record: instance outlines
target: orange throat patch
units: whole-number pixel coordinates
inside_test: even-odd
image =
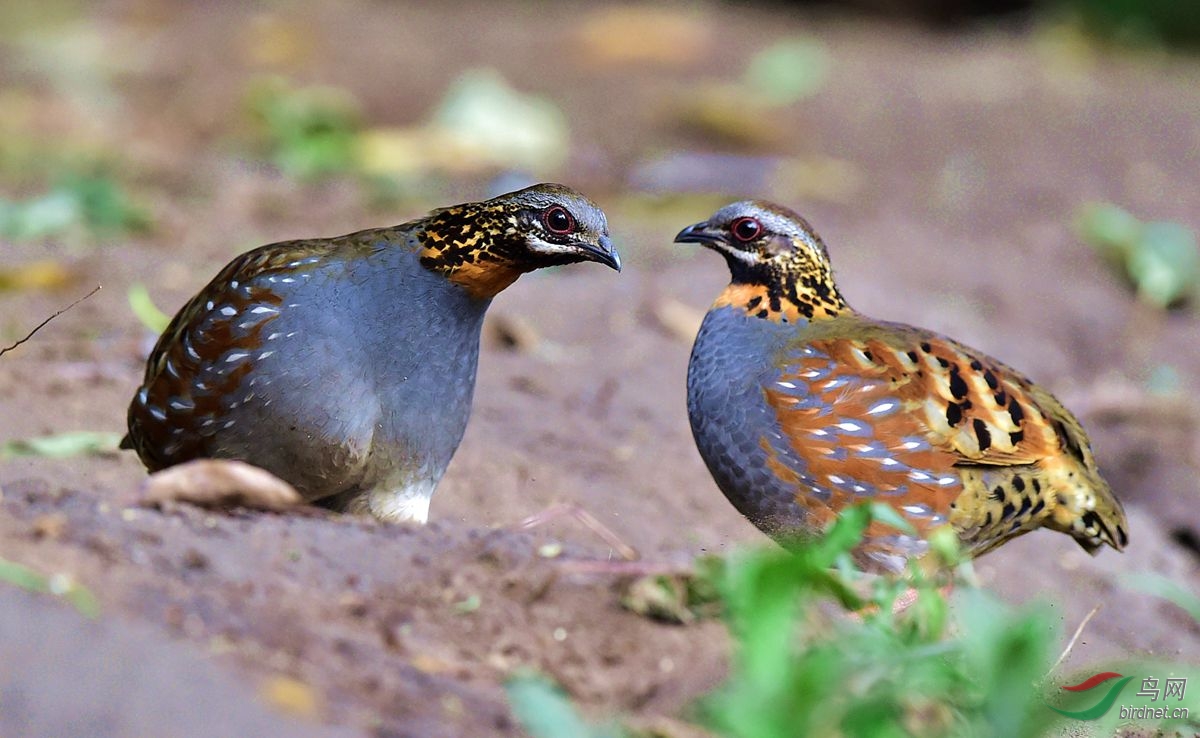
[[[532,268],[522,266],[510,258],[505,247],[514,237],[516,222],[502,213],[499,208],[472,209],[466,206],[458,206],[438,211],[431,215],[418,235],[421,244],[420,259],[422,265],[463,288],[475,299],[490,300],[514,282],[522,274]]]
[[[776,299],[773,307],[769,290],[764,285],[739,283],[731,283],[719,294],[712,306],[714,308],[727,306],[741,309],[753,316],[778,322],[793,322],[801,319],[801,314],[795,305],[787,301]]]
[[[475,299],[490,300],[513,283],[524,271],[510,264],[488,261],[482,262],[467,262],[450,269],[446,274],[448,280],[462,287]]]
[[[798,303],[781,294],[774,294],[766,285],[746,283],[730,283],[718,296],[712,306],[714,308],[728,306],[740,309],[752,316],[777,322],[793,323],[803,320],[830,318],[834,317],[839,313],[835,307],[818,304],[814,307],[807,304]]]

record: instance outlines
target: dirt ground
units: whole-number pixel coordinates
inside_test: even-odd
[[[1200,661],[1200,628],[1175,607],[1126,586],[1141,572],[1158,572],[1200,592],[1200,321],[1194,310],[1163,313],[1142,307],[1071,230],[1077,207],[1092,200],[1112,200],[1147,218],[1200,226],[1200,62],[1192,58],[1104,52],[1059,29],[1016,25],[939,34],[881,21],[804,15],[781,6],[705,5],[682,12],[697,31],[659,58],[621,64],[588,56],[574,27],[590,4],[353,2],[288,5],[306,48],[291,76],[350,89],[375,125],[418,124],[462,68],[493,64],[519,89],[547,95],[563,107],[572,131],[569,162],[541,176],[580,187],[605,207],[627,267],[621,275],[588,264],[526,277],[497,299],[489,318],[471,425],[432,506],[430,526],[417,530],[328,514],[212,513],[181,505],[160,512],[123,506],[145,475],[132,453],[68,459],[14,458],[0,461],[0,556],[47,573],[68,573],[97,596],[102,614],[89,621],[58,600],[3,586],[0,619],[0,735],[292,735],[453,736],[520,735],[500,689],[506,676],[529,666],[551,676],[588,712],[665,724],[724,677],[729,642],[720,622],[669,627],[621,610],[617,578],[572,572],[570,561],[613,556],[600,540],[570,519],[515,533],[513,524],[560,501],[580,504],[617,532],[648,561],[677,563],[765,540],[720,496],[695,451],[687,426],[683,385],[690,340],[667,314],[700,315],[727,278],[717,256],[670,242],[677,230],[737,195],[769,196],[803,211],[825,237],[848,300],[869,314],[935,328],[1016,365],[1057,393],[1089,427],[1100,464],[1130,512],[1131,547],[1090,559],[1063,535],[1032,534],[977,562],[983,583],[1009,601],[1049,600],[1069,633],[1096,604],[1102,606],[1063,668],[1083,670],[1108,658],[1141,655]],[[121,431],[151,338],[126,305],[127,286],[140,281],[171,312],[236,253],[264,242],[399,223],[430,208],[487,194],[483,179],[458,180],[421,192],[399,212],[370,210],[353,181],[297,185],[229,143],[247,78],[262,71],[245,35],[272,8],[144,1],[94,3],[83,20],[112,76],[114,97],[93,107],[65,102],[20,60],[24,46],[0,46],[0,90],[26,89],[39,102],[45,136],[96,135],[121,149],[157,225],[153,232],[85,248],[42,242],[2,243],[4,267],[53,257],[79,276],[63,291],[0,291],[0,336],[6,344],[95,283],[103,290],[0,359],[0,442],[76,429]],[[723,142],[682,122],[696,84],[729,78],[765,41],[795,33],[819,38],[830,56],[829,80],[812,99],[777,110],[732,107],[761,137]],[[668,153],[747,152],[761,158],[671,179]],[[514,350],[496,337],[498,325],[531,327],[537,340]],[[557,559],[537,555],[547,541],[564,544]],[[776,176],[771,157],[786,157],[791,175]],[[720,195],[672,195],[683,185]]]

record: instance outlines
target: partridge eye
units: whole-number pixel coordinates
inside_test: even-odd
[[[555,234],[562,235],[569,233],[575,229],[575,221],[571,214],[564,208],[560,206],[553,206],[545,211],[543,215],[543,220],[544,224],[549,231]]]
[[[756,218],[748,217],[742,217],[732,222],[730,226],[730,230],[736,239],[742,242],[748,242],[757,238],[762,233],[762,227],[760,222]]]

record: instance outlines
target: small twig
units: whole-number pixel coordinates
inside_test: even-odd
[[[54,319],[73,308],[80,303],[96,294],[101,289],[101,285],[97,285],[92,291],[63,308],[55,312],[36,326],[26,335],[11,345],[0,349],[0,356],[18,347],[22,344],[28,341],[42,328]]]
[[[526,518],[514,527],[518,530],[529,530],[563,517],[572,517],[592,531],[620,555],[624,560],[633,561],[640,558],[638,552],[611,529],[579,505],[572,503],[559,503]]]
[[[692,567],[659,562],[635,561],[603,561],[580,559],[569,559],[557,563],[558,567],[569,573],[578,574],[608,574],[618,576],[664,576],[685,575],[693,573]]]
[[[1062,653],[1053,665],[1046,673],[1045,677],[1047,677],[1056,670],[1069,654],[1080,637],[1083,631],[1090,621],[1097,613],[1101,606],[1098,604],[1086,615],[1077,627]]]

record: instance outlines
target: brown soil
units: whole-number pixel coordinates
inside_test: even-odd
[[[361,99],[372,125],[416,124],[463,67],[492,63],[519,88],[549,95],[565,108],[574,137],[572,162],[546,176],[583,188],[606,208],[628,267],[620,277],[590,264],[527,277],[498,299],[492,311],[471,426],[432,506],[433,524],[419,531],[326,514],[212,513],[181,505],[160,511],[122,507],[144,475],[132,454],[64,460],[16,458],[0,462],[0,556],[47,573],[67,572],[97,596],[102,615],[90,622],[57,600],[4,587],[0,626],[0,735],[519,735],[499,685],[526,666],[546,672],[592,714],[626,714],[651,722],[676,715],[724,675],[729,640],[719,622],[668,627],[621,610],[617,577],[573,572],[569,562],[613,555],[597,537],[568,519],[520,534],[511,525],[558,502],[578,502],[651,560],[674,563],[764,540],[721,498],[696,454],[687,427],[683,380],[690,342],[661,320],[665,304],[700,314],[727,276],[717,256],[669,243],[674,233],[727,198],[647,196],[634,190],[656,152],[717,146],[676,122],[691,84],[726,76],[767,39],[802,32],[823,39],[832,57],[831,80],[812,100],[747,121],[766,130],[754,150],[796,157],[806,168],[793,177],[752,176],[723,186],[731,195],[767,195],[803,210],[829,243],[845,294],[864,312],[938,329],[1014,364],[1055,391],[1089,426],[1100,463],[1130,512],[1129,551],[1090,559],[1063,535],[1028,535],[976,564],[983,582],[1009,601],[1050,600],[1068,633],[1095,604],[1103,606],[1064,667],[1081,669],[1118,655],[1200,658],[1200,628],[1174,607],[1129,588],[1126,577],[1153,570],[1200,591],[1199,321],[1193,311],[1162,314],[1139,306],[1071,230],[1077,206],[1101,198],[1200,230],[1200,68],[1194,60],[1100,53],[1054,32],[982,31],[944,37],[901,26],[795,15],[780,7],[718,6],[684,13],[706,30],[704,49],[637,66],[607,65],[580,53],[572,27],[588,6],[571,4],[409,4],[357,2],[298,5],[294,19],[307,48],[294,77],[346,87]],[[161,305],[173,310],[236,252],[276,239],[339,233],[402,221],[429,208],[483,194],[480,180],[431,188],[398,211],[370,211],[353,183],[298,185],[241,154],[239,97],[256,67],[246,34],[264,18],[234,5],[169,5],[148,1],[96,4],[85,27],[108,45],[117,102],[95,117],[58,100],[36,71],[0,71],[0,86],[29,90],[46,119],[46,136],[87,133],[120,148],[158,225],[152,234],[86,248],[43,243],[3,243],[4,268],[53,257],[80,276],[67,290],[0,292],[4,344],[97,282],[105,288],[0,360],[0,441],[76,429],[119,430],[151,339],[126,307],[126,287],[145,282]],[[504,320],[533,327],[535,345],[514,351],[493,335]],[[1160,397],[1144,389],[1163,366],[1179,377],[1173,393]],[[538,546],[557,539],[566,549],[557,559],[539,557]],[[0,58],[21,59],[24,47],[9,43]]]

